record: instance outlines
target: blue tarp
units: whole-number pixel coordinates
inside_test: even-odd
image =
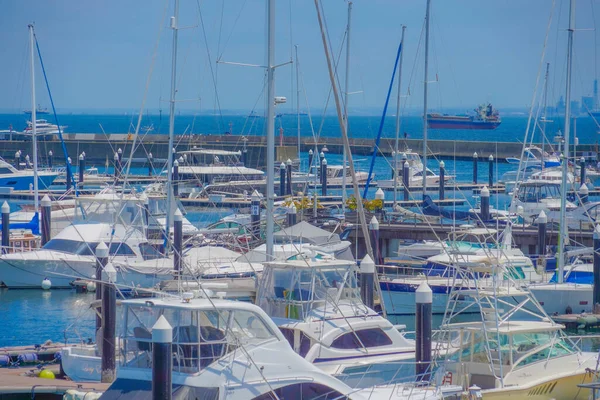
[[[40,233],[39,228],[40,225],[39,220],[39,214],[37,213],[36,212],[30,222],[26,223],[10,223],[9,226],[10,229],[28,229],[32,231],[32,233],[37,235]],[[2,227],[2,226],[1,222],[0,225],[0,231]]]

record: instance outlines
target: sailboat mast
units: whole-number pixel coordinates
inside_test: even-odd
[[[427,0],[426,8],[425,27],[425,50],[424,73],[424,101],[423,124],[423,166],[422,183],[423,197],[426,193],[427,165],[427,140],[428,130],[427,121],[428,99],[428,75],[429,53],[429,38],[430,6],[431,0]]]
[[[175,0],[174,5],[174,14],[171,18],[171,28],[173,32],[172,59],[171,84],[170,103],[169,128],[169,139],[167,169],[167,183],[166,187],[167,201],[167,207],[165,233],[165,241],[169,240],[170,225],[172,222],[172,205],[174,201],[172,182],[173,153],[174,141],[175,100],[176,90],[176,78],[177,56],[178,24],[179,0]],[[167,246],[165,246],[165,252],[169,253]]]
[[[545,161],[544,155],[545,147],[546,132],[547,118],[547,94],[548,88],[549,68],[551,64],[547,63],[546,68],[545,78],[544,99],[544,117],[542,134],[541,139],[541,170],[544,171]]]
[[[344,102],[344,121],[346,132],[348,132],[348,110],[349,88],[350,55],[350,45],[351,23],[351,15],[353,2],[349,1],[348,4],[346,47],[345,87]],[[345,147],[343,149],[342,174],[342,210],[345,215],[346,208],[347,192],[346,194],[347,182],[346,166],[347,162],[347,155]]]
[[[567,58],[567,76],[566,80],[565,109],[564,142],[563,150],[564,154],[562,162],[561,202],[560,213],[560,225],[559,248],[560,254],[558,258],[558,266],[559,270],[558,277],[558,283],[562,283],[565,263],[564,252],[564,247],[567,240],[568,234],[566,219],[566,207],[568,184],[567,176],[568,170],[570,139],[571,97],[571,85],[572,65],[573,47],[575,23],[575,0],[570,0],[568,37]]]
[[[30,37],[31,65],[31,95],[32,107],[31,112],[32,134],[33,157],[34,187],[34,205],[35,213],[39,213],[38,184],[38,162],[37,139],[37,127],[36,121],[37,115],[35,89],[35,72],[34,41],[34,27],[32,23],[28,25]]]
[[[275,111],[275,97],[274,74],[275,70],[274,65],[275,41],[275,0],[268,0],[268,5],[267,16],[268,24],[267,61],[267,130],[266,134],[267,138],[267,172],[266,193],[267,197],[266,212],[266,247],[267,261],[272,261],[273,257],[273,245],[274,223],[273,217],[274,199],[274,179],[275,139],[274,125]]]
[[[298,47],[298,45],[295,45],[295,49],[296,71],[296,91],[297,125],[297,146],[298,158],[300,158],[301,144],[301,137],[300,114],[300,91],[299,70]],[[309,168],[310,170],[310,165]]]
[[[401,50],[399,63],[398,70],[398,88],[397,93],[396,116],[395,136],[395,140],[394,157],[392,162],[392,166],[394,170],[394,180],[393,184],[394,188],[393,197],[393,202],[394,208],[397,204],[398,178],[398,174],[399,142],[399,138],[401,123],[400,117],[401,107],[401,87],[402,69],[402,65],[404,50],[404,42],[405,32],[406,26],[402,26],[401,46]]]

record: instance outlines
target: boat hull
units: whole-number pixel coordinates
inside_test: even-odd
[[[534,295],[536,299],[548,314],[565,314],[567,307],[571,308],[572,312],[576,314],[582,312],[591,312],[593,307],[593,285],[585,284],[570,284],[556,284],[534,285],[530,286],[530,292]]]
[[[428,127],[432,129],[458,129],[481,130],[493,130],[497,128],[502,123],[498,121],[493,122],[453,120],[449,119],[438,119],[428,118]]]
[[[414,315],[416,309],[415,304],[415,292],[419,285],[415,282],[402,282],[380,281],[383,302],[384,302],[386,313],[393,315]],[[444,314],[446,310],[448,300],[448,296],[450,292],[449,286],[440,286],[432,285],[431,288],[433,292],[432,303],[432,314]],[[457,307],[462,308],[468,304],[466,301],[463,305],[459,300]]]
[[[0,187],[9,187],[15,190],[30,190],[30,184],[33,185],[34,179],[33,172],[30,174],[20,174],[0,175]],[[53,173],[40,173],[38,176],[38,185],[40,189],[45,189],[51,186],[58,175]]]

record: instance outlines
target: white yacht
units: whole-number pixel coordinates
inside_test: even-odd
[[[517,191],[514,201],[511,205],[511,209],[516,210],[521,206],[523,210],[523,218],[528,221],[535,219],[539,214],[543,210],[547,215],[552,212],[560,210],[561,198],[561,179],[558,171],[544,171],[544,175],[538,175],[534,174],[531,178],[518,184],[515,190]],[[567,213],[574,210],[578,207],[571,202],[567,201],[566,207]],[[572,183],[572,175],[570,179]]]
[[[51,140],[55,139],[55,135],[59,134],[59,126],[55,124],[50,123],[44,119],[36,119],[36,135],[38,139],[43,140]],[[23,133],[26,135],[31,135],[33,131],[33,124],[31,121],[27,121],[27,126]],[[60,126],[60,130],[63,134],[67,126]]]
[[[266,263],[257,294],[257,304],[272,318],[296,352],[321,369],[344,380],[351,386],[368,386],[389,382],[394,378],[401,379],[414,374],[413,365],[404,370],[401,361],[414,360],[415,342],[407,338],[390,322],[365,305],[361,300],[356,278],[357,268],[354,262],[339,260],[297,257],[292,260]]]
[[[109,248],[109,257],[118,267],[117,282],[123,285],[130,286],[152,287],[162,280],[172,277],[172,262],[165,260],[163,264],[155,262],[149,270],[133,267],[133,263],[164,258],[148,242],[142,233],[135,229],[118,224],[114,226],[107,223],[87,223],[70,225],[49,241],[40,249],[33,251],[0,255],[0,281],[10,289],[39,289],[43,280],[49,278],[54,289],[72,288],[71,282],[77,279],[91,279],[96,270],[95,250],[100,242],[105,242]]]
[[[193,298],[184,294],[183,298],[155,298],[122,301],[123,319],[119,352],[122,356],[117,372],[117,378],[103,395],[107,398],[129,399],[135,393],[136,397],[150,398],[152,391],[152,337],[154,329],[172,330],[172,388],[175,397],[192,395],[196,398],[242,400],[298,399],[309,400],[341,398],[352,400],[405,399],[439,399],[450,392],[426,385],[391,385],[360,390],[353,389],[295,354],[285,337],[264,311],[252,304],[217,299]],[[457,394],[459,390],[454,386],[452,393]]]
[[[30,169],[18,170],[14,167],[2,159],[0,159],[0,187],[10,188],[14,190],[29,190],[33,187],[34,179],[34,172]],[[47,171],[40,171],[38,173],[38,185],[40,189],[46,189],[50,187],[59,174],[57,172]]]

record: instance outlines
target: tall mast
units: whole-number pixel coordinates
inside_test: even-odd
[[[348,5],[346,47],[345,87],[344,102],[344,121],[346,132],[348,132],[348,109],[349,87],[350,56],[350,43],[351,23],[352,1],[348,1]],[[345,147],[343,148],[342,175],[342,210],[345,215],[347,194],[346,192],[347,182],[346,173],[347,155]]]
[[[274,65],[275,41],[275,0],[268,0],[268,8],[267,12],[268,30],[267,57],[267,155],[267,173],[266,192],[267,196],[266,213],[266,245],[267,261],[273,261],[273,245],[274,223],[273,217],[274,199],[274,172],[275,144],[274,120],[275,114],[275,97],[274,74],[275,70]]]
[[[424,101],[423,124],[423,166],[422,183],[423,197],[426,193],[427,165],[427,138],[428,130],[427,121],[428,99],[428,74],[429,52],[429,36],[430,4],[431,0],[427,0],[425,23],[425,50],[424,73]]]
[[[166,188],[167,196],[167,208],[165,232],[165,241],[169,240],[170,223],[172,222],[172,213],[171,209],[174,201],[173,197],[172,176],[173,161],[174,133],[175,107],[176,83],[177,51],[178,29],[178,24],[179,0],[175,0],[174,5],[174,14],[171,18],[171,28],[173,32],[172,59],[171,84],[170,103],[169,128],[169,139],[167,169],[167,184]],[[168,252],[166,245],[164,250]]]
[[[542,133],[541,142],[541,168],[543,172],[545,160],[544,157],[545,143],[546,135],[547,113],[547,94],[548,88],[549,68],[550,64],[547,62],[546,69],[545,77],[544,100],[544,116]]]
[[[401,109],[401,89],[402,67],[402,63],[404,51],[404,39],[406,26],[402,26],[401,46],[401,50],[399,63],[398,70],[398,82],[396,116],[395,139],[395,146],[393,164],[392,166],[394,170],[394,180],[393,185],[394,189],[393,196],[393,204],[395,208],[397,201],[398,170],[399,146],[399,138],[401,123],[400,115]]]
[[[32,23],[28,25],[30,37],[31,65],[31,95],[32,107],[31,112],[32,134],[33,155],[34,189],[34,205],[35,213],[39,213],[38,184],[38,161],[37,142],[36,119],[37,115],[35,89],[35,70],[34,63],[35,65],[34,48],[34,27]]]
[[[300,156],[301,146],[301,137],[300,114],[300,91],[299,70],[298,47],[298,45],[295,45],[296,72],[296,91],[297,125],[297,147],[298,157]],[[310,170],[310,165],[309,168]]]
[[[569,22],[568,35],[567,60],[567,70],[565,104],[564,144],[563,148],[564,156],[562,162],[561,202],[560,213],[560,224],[559,249],[560,254],[558,258],[558,266],[559,268],[558,279],[559,284],[563,282],[564,267],[565,262],[564,253],[564,248],[568,235],[566,216],[567,187],[568,183],[567,178],[568,170],[570,139],[571,97],[571,86],[572,64],[575,18],[575,0],[570,0]]]

